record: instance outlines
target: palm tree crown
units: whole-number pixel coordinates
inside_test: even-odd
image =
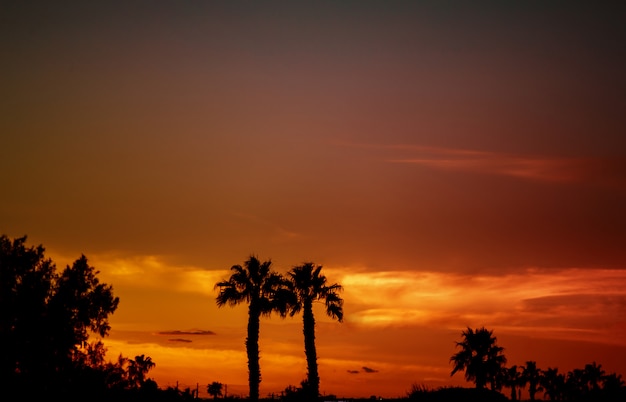
[[[291,307],[290,315],[292,316],[300,312],[307,304],[319,301],[324,302],[327,315],[342,322],[343,318],[343,300],[338,294],[343,290],[342,286],[338,284],[327,285],[327,278],[321,272],[322,266],[316,266],[312,263],[308,262],[300,266],[295,267],[287,274],[291,280],[292,288],[296,298],[295,302]]]
[[[234,264],[231,268],[232,273],[229,280],[218,282],[215,286],[220,288],[220,292],[216,299],[218,307],[228,305],[232,307],[244,302],[248,304],[248,323],[246,345],[248,360],[250,395],[251,401],[257,401],[259,397],[259,386],[261,379],[259,360],[259,343],[260,315],[269,315],[273,312],[278,312],[281,317],[286,317],[288,310],[288,297],[291,293],[287,287],[288,282],[279,274],[271,270],[271,260],[261,262],[256,256],[250,256],[243,266]]]
[[[216,299],[218,307],[228,305],[232,307],[244,302],[263,315],[269,315],[276,310],[284,318],[287,313],[287,304],[285,298],[286,290],[285,286],[286,282],[281,275],[271,270],[271,260],[260,262],[256,256],[250,256],[243,266],[234,264],[231,268],[232,273],[230,278],[226,281],[217,282],[216,287],[220,287],[220,292]]]
[[[455,344],[462,349],[449,359],[455,364],[451,374],[452,375],[459,371],[465,371],[465,378],[469,381],[474,381],[477,388],[484,388],[489,381],[491,388],[495,388],[496,381],[502,368],[506,362],[506,358],[502,353],[504,349],[496,344],[497,338],[493,336],[493,331],[488,330],[483,327],[474,331],[468,327],[467,330],[462,332],[463,341]]]
[[[307,360],[307,387],[309,399],[317,398],[319,394],[319,378],[317,364],[317,356],[315,344],[315,321],[312,307],[314,302],[323,302],[325,306],[325,311],[328,316],[341,322],[343,318],[343,300],[338,293],[343,290],[342,286],[336,283],[328,285],[326,276],[321,274],[322,266],[315,266],[311,261],[295,267],[287,274],[291,280],[292,299],[290,315],[293,316],[301,311],[303,312],[303,329],[305,349],[305,353]]]
[[[522,374],[521,370],[519,370],[517,365],[513,365],[512,367],[508,368],[504,367],[501,372],[503,385],[511,389],[510,399],[515,402],[518,398],[518,394],[517,391],[518,387],[522,385]]]
[[[129,380],[133,387],[140,387],[146,382],[145,376],[150,370],[157,365],[152,361],[151,357],[147,357],[143,354],[135,357],[134,361],[132,359],[128,361],[129,365],[128,370]]]
[[[535,400],[535,394],[539,391],[543,390],[540,382],[542,371],[538,369],[535,361],[527,361],[525,366],[522,367],[522,384],[529,384],[529,392],[530,400],[533,401]]]
[[[219,382],[215,381],[207,385],[207,391],[209,395],[213,396],[214,399],[217,399],[218,396],[222,396],[223,394],[223,384]]]

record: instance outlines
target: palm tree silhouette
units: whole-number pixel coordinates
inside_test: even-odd
[[[215,381],[210,384],[208,384],[207,389],[208,394],[212,396],[216,400],[218,396],[222,396],[223,394],[223,384]]]
[[[152,361],[151,357],[147,357],[143,354],[135,357],[134,361],[133,359],[128,360],[128,373],[129,381],[133,387],[140,387],[146,382],[145,376],[156,364]]]
[[[586,383],[587,387],[590,392],[597,392],[600,388],[600,384],[602,380],[606,373],[602,368],[602,364],[598,365],[595,361],[591,364],[586,364],[584,368],[584,380]]]
[[[231,268],[232,274],[228,280],[219,282],[214,286],[220,288],[220,292],[216,299],[218,307],[228,305],[232,307],[244,302],[248,304],[248,316],[247,337],[245,342],[248,360],[250,401],[259,401],[259,386],[261,379],[259,360],[259,342],[260,319],[261,315],[269,316],[273,312],[278,312],[282,318],[287,315],[288,301],[287,297],[290,293],[287,288],[288,282],[279,274],[271,270],[271,260],[260,262],[256,256],[250,256],[243,266],[234,264]]]
[[[522,379],[521,373],[522,374],[517,365],[513,365],[512,367],[508,368],[503,368],[502,371],[503,381],[503,385],[511,389],[511,400],[516,402],[517,398],[517,387],[521,385],[521,377]]]
[[[626,396],[626,389],[625,387],[626,383],[622,379],[621,375],[614,373],[603,375],[602,382],[602,390],[606,399],[609,400],[620,400],[620,392],[622,396],[622,401],[624,396]]]
[[[558,368],[548,368],[547,370],[543,370],[541,376],[540,380],[541,386],[544,391],[544,397],[547,397],[551,401],[556,401],[562,399],[565,391],[565,375],[558,372]]]
[[[535,400],[535,395],[537,391],[542,391],[541,382],[540,382],[542,371],[538,369],[535,361],[527,361],[526,366],[522,366],[522,383],[530,385],[528,390],[531,402]]]
[[[317,355],[315,341],[315,321],[313,307],[313,302],[324,302],[326,314],[340,322],[343,320],[343,300],[338,293],[343,290],[342,286],[336,283],[328,285],[326,276],[321,274],[322,266],[316,266],[311,262],[307,262],[302,265],[294,267],[288,274],[291,281],[291,287],[294,298],[290,313],[291,317],[303,310],[303,329],[305,352],[307,363],[307,373],[306,388],[308,392],[308,396],[312,401],[319,396],[319,378],[317,362]]]
[[[489,381],[492,390],[496,388],[496,382],[501,369],[506,362],[506,358],[502,353],[504,349],[496,345],[497,338],[493,336],[493,331],[488,330],[483,327],[474,331],[468,327],[466,331],[462,331],[463,342],[456,342],[456,346],[462,349],[451,357],[450,361],[454,363],[454,367],[451,373],[451,376],[460,371],[465,371],[465,377],[467,381],[474,381],[477,389],[483,389]]]
[[[580,398],[580,395],[586,395],[588,392],[585,376],[584,370],[579,368],[575,368],[567,373],[565,382],[566,394],[567,399],[571,399]]]

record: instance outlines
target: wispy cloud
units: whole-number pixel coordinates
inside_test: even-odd
[[[626,182],[626,163],[620,160],[607,158],[540,156],[454,148],[399,144],[389,145],[375,144],[340,143],[338,145],[370,149],[376,149],[387,154],[381,157],[387,162],[392,163],[421,166],[438,170],[455,171],[506,176],[535,181],[556,182],[571,182],[590,181],[623,186]]]
[[[212,331],[206,330],[191,330],[187,331],[176,330],[172,331],[162,331],[157,334],[162,335],[201,335],[199,336],[208,335],[214,335],[216,334]]]

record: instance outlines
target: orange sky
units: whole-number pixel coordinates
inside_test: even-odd
[[[626,117],[626,80],[624,6],[551,2],[547,4],[486,2],[414,4],[410,2],[318,2],[314,5],[240,2],[57,4],[27,2],[0,5],[1,83],[0,116],[0,232],[12,237],[28,235],[30,244],[43,244],[60,267],[85,254],[121,300],[106,342],[112,354],[149,354],[158,366],[151,372],[160,385],[226,383],[233,394],[247,393],[245,354],[246,307],[216,309],[214,284],[252,253],[271,260],[279,273],[307,260],[322,264],[330,280],[345,285],[345,323],[334,323],[317,312],[321,391],[346,396],[402,396],[414,382],[432,386],[465,384],[461,374],[451,378],[448,360],[466,326],[492,328],[512,366],[530,360],[566,371],[597,360],[606,370],[626,374]],[[261,395],[299,384],[306,372],[300,320],[272,317],[261,322]]]

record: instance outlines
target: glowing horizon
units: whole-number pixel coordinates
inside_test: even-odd
[[[619,311],[619,300],[626,300],[626,271],[576,268],[551,270],[532,268],[521,272],[478,276],[434,271],[371,271],[362,266],[352,267],[324,267],[326,277],[344,286],[344,323],[335,322],[316,309],[318,355],[323,389],[328,393],[346,397],[365,397],[371,395],[402,397],[414,382],[431,386],[466,384],[461,375],[450,378],[449,359],[463,329],[484,327],[493,330],[511,363],[521,365],[528,359],[542,362],[544,368],[558,366],[562,371],[580,367],[592,360],[562,366],[553,356],[516,349],[525,342],[546,343],[553,341],[567,341],[579,346],[589,344],[591,350],[613,347],[626,351],[626,326],[606,326]],[[112,360],[120,353],[127,357],[143,354],[149,355],[158,366],[150,373],[162,387],[179,385],[180,389],[214,381],[230,384],[230,394],[244,395],[247,391],[247,368],[244,344],[247,313],[246,305],[217,309],[215,283],[230,276],[229,269],[209,270],[198,267],[169,267],[157,256],[135,257],[127,259],[94,256],[91,263],[99,269],[102,279],[113,286],[121,300],[118,312],[111,317],[112,335],[104,340]],[[261,319],[261,345],[262,394],[279,393],[289,385],[297,385],[305,377],[306,369],[301,336],[301,317],[282,319],[275,317]],[[137,322],[139,312],[128,310],[125,294],[142,296],[148,309]],[[393,329],[397,330],[394,351],[372,352],[390,341],[383,335]],[[615,359],[597,362],[617,373],[623,368]],[[405,351],[411,348],[421,349],[422,355],[407,359]],[[437,346],[424,349],[410,344],[418,340]],[[170,311],[178,317],[165,324],[162,316]],[[288,268],[273,267],[277,272],[285,273]],[[145,280],[146,270],[150,271],[151,282]],[[206,321],[211,316],[218,320],[216,324]],[[379,334],[366,341],[368,334]],[[368,376],[367,381],[361,383],[362,376]]]

